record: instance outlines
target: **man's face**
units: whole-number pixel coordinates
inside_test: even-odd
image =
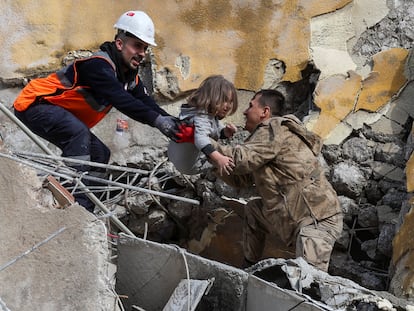
[[[136,70],[144,58],[148,47],[148,44],[136,38],[130,37],[125,38],[127,39],[122,40],[118,39],[117,43],[117,47],[121,52],[124,63],[129,69]]]
[[[254,129],[266,118],[265,108],[260,106],[259,101],[258,101],[261,95],[257,95],[250,101],[249,106],[243,113],[244,114],[246,118],[245,129],[251,133],[255,130]]]

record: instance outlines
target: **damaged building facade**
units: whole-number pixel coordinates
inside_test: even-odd
[[[3,57],[0,61],[0,102],[10,111],[15,97],[27,80],[56,70],[65,62],[86,55],[114,36],[113,23],[121,13],[129,9],[145,11],[154,19],[158,47],[151,49],[141,73],[148,88],[163,107],[176,116],[185,96],[210,74],[222,74],[238,88],[240,107],[238,113],[227,119],[240,127],[240,133],[230,143],[237,143],[244,138],[242,113],[255,91],[261,88],[278,89],[286,96],[289,111],[302,119],[308,128],[324,138],[323,161],[328,177],[338,194],[345,217],[343,235],[336,245],[330,268],[330,274],[347,278],[371,290],[387,291],[400,298],[412,300],[414,284],[413,219],[411,194],[414,190],[413,128],[414,66],[413,46],[414,34],[414,7],[411,0],[203,1],[169,1],[161,4],[145,0],[138,3],[127,1],[91,1],[82,5],[82,10],[71,6],[71,2],[47,3],[33,0],[29,5],[24,1],[2,2],[3,16],[0,37],[3,41]],[[241,264],[241,219],[235,211],[237,205],[252,194],[233,190],[211,176],[180,176],[166,157],[166,141],[156,130],[130,120],[128,130],[120,135],[115,130],[117,119],[125,118],[118,111],[111,111],[107,118],[93,130],[112,149],[111,163],[150,172],[136,186],[200,201],[199,205],[142,192],[117,200],[108,200],[107,205],[136,236],[145,236],[154,241],[178,243],[192,253],[237,267]],[[90,242],[106,243],[101,234],[106,231],[79,208],[55,210],[53,201],[39,184],[26,185],[42,194],[20,194],[11,182],[16,169],[2,169],[1,213],[9,217],[3,217],[1,228],[17,226],[10,232],[2,229],[2,240],[8,240],[0,253],[0,281],[11,285],[0,291],[0,306],[24,310],[21,306],[35,300],[42,301],[42,286],[51,290],[43,278],[51,273],[38,268],[37,282],[31,271],[36,270],[36,259],[44,262],[40,247],[10,266],[9,262],[55,232],[60,233],[47,244],[70,246],[71,237],[79,238],[82,252],[112,256]],[[2,153],[41,152],[29,137],[4,114],[0,112],[0,129]],[[57,254],[50,248],[47,258],[58,257],[62,268],[72,275],[88,274],[69,269],[83,265],[68,254]],[[276,238],[268,242],[266,257],[291,258],[293,252]],[[115,285],[104,277],[91,293],[116,302]],[[63,305],[75,301],[79,292],[58,296]],[[97,260],[98,264],[89,272],[98,274],[111,267]],[[24,188],[23,180],[37,180],[32,171],[29,177],[19,176],[15,183]],[[35,231],[26,232],[38,213],[40,218]],[[57,310],[51,298],[50,308],[44,303],[38,310]],[[65,284],[75,284],[80,279],[67,277]],[[11,166],[13,161],[2,159],[2,165]],[[93,267],[90,257],[82,261]],[[10,235],[18,241],[13,244]],[[71,263],[66,265],[63,256]]]

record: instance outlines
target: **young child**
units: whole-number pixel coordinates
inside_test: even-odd
[[[213,148],[209,138],[215,139],[232,137],[236,130],[235,126],[231,124],[225,126],[219,121],[227,116],[232,114],[237,110],[238,104],[236,90],[233,84],[227,80],[221,75],[214,75],[205,79],[201,84],[198,89],[193,92],[188,99],[186,104],[182,105],[180,114],[179,116],[180,120],[184,120],[189,124],[194,124],[194,142],[186,142],[180,143],[170,142],[168,148],[168,155],[169,159],[181,173],[191,175],[200,173],[206,158],[215,166],[218,168],[220,174],[230,174],[234,166],[232,158],[223,155]]]

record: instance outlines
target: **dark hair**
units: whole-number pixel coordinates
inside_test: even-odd
[[[120,40],[124,41],[128,38],[131,38],[140,39],[136,37],[136,36],[129,32],[119,29],[118,30],[115,36],[115,40],[118,39],[122,39]]]
[[[123,41],[125,40],[127,36],[125,31],[118,29],[114,39],[117,40],[117,39],[121,39]]]
[[[232,108],[229,114],[233,114],[237,110],[238,106],[238,102],[237,95],[235,87],[231,82],[227,80],[221,75],[212,75],[205,79],[200,85],[190,96],[188,100],[188,104],[193,107],[195,107],[204,111],[211,115],[215,115],[217,111],[224,102],[232,103]]]
[[[281,116],[284,114],[285,108],[285,99],[283,95],[278,91],[271,89],[264,89],[255,93],[254,98],[258,96],[260,96],[258,100],[259,103],[261,107],[263,107],[267,106],[270,108],[272,117],[273,116]]]

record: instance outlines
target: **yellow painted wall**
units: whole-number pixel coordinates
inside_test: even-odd
[[[263,86],[266,64],[272,59],[282,60],[286,65],[286,72],[282,79],[286,81],[296,81],[301,79],[300,73],[311,60],[309,51],[310,39],[310,25],[312,17],[319,17],[356,4],[351,0],[182,0],[168,1],[152,0],[130,1],[124,0],[112,1],[108,0],[94,1],[64,0],[59,1],[45,0],[0,0],[2,15],[0,22],[0,41],[2,48],[2,57],[0,61],[0,77],[6,79],[32,75],[36,73],[55,70],[61,66],[62,58],[68,51],[81,49],[96,50],[102,42],[113,39],[115,32],[113,25],[120,15],[127,10],[143,10],[151,16],[155,24],[157,47],[153,48],[156,72],[167,71],[177,79],[179,90],[184,91],[196,88],[205,77],[212,74],[222,74],[234,83],[238,89],[254,91]],[[391,49],[374,56],[372,60],[374,64],[369,77],[363,77],[357,72],[349,71],[348,76],[336,75],[328,77],[318,83],[314,99],[321,112],[312,129],[325,139],[345,117],[359,110],[374,112],[382,108],[398,91],[406,81],[403,70],[408,51],[401,49]],[[188,66],[181,65],[183,57],[188,61]]]
[[[43,0],[32,1],[22,0],[12,1],[0,0],[0,6],[2,10],[0,22],[0,41],[3,55],[0,65],[0,71],[3,78],[14,78],[18,72],[28,76],[33,72],[40,72],[46,69],[53,69],[59,67],[61,63],[61,57],[69,51],[77,49],[96,49],[102,41],[113,39],[115,31],[112,27],[119,15],[130,8],[132,1],[121,0],[117,1],[71,1],[65,0],[61,1]]]
[[[411,209],[411,211],[405,215],[404,222],[401,228],[394,238],[393,243],[393,254],[392,259],[394,266],[398,263],[402,263],[404,268],[402,279],[400,280],[401,286],[401,291],[408,297],[412,297],[414,293],[414,253],[413,249],[414,245],[414,231],[413,227],[414,221],[414,209]],[[413,202],[410,202],[412,207]]]
[[[374,55],[373,59],[374,65],[372,71],[366,79],[352,71],[346,76],[339,75],[335,76],[331,76],[319,82],[315,91],[315,103],[321,110],[320,115],[312,130],[325,139],[333,129],[346,117],[350,114],[360,110],[365,110],[371,112],[375,112],[386,105],[408,80],[404,75],[404,68],[408,53],[407,49],[395,48]]]
[[[34,1],[20,0],[12,1],[0,0],[0,5],[6,18],[1,21],[0,38],[3,47],[10,47],[4,54],[4,59],[0,66],[3,77],[10,78],[17,73],[28,75],[34,72],[57,67],[60,63],[60,57],[70,50],[83,49],[96,49],[102,41],[112,40],[114,34],[113,25],[117,18],[126,10],[144,10],[153,18],[156,28],[156,39],[159,45],[154,51],[157,63],[157,69],[166,68],[178,78],[180,89],[184,91],[196,87],[208,75],[220,72],[242,89],[256,90],[262,85],[265,66],[271,57],[282,60],[288,65],[284,80],[295,81],[300,79],[300,72],[306,65],[309,59],[310,21],[311,17],[334,11],[350,3],[352,0],[328,0],[230,1],[210,0],[174,1],[146,0],[138,1],[52,1],[40,0]],[[180,56],[188,56],[190,60],[190,69],[184,72],[175,64]]]

